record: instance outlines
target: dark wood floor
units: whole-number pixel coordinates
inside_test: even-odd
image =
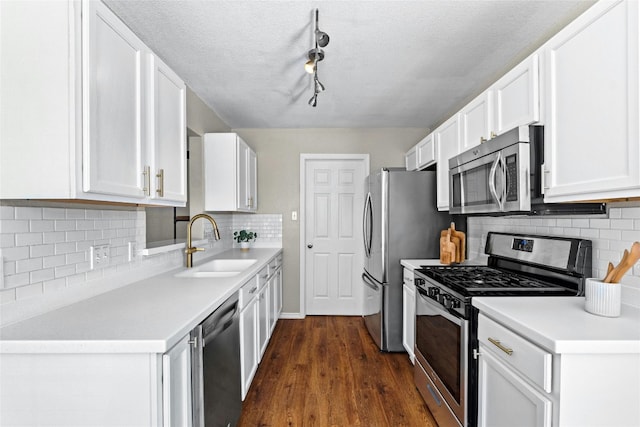
[[[278,323],[243,406],[243,412],[238,425],[242,427],[255,426],[364,426],[368,427],[387,426],[416,426],[437,427],[436,423],[423,402],[414,385],[413,378],[413,367],[406,353],[383,353],[379,351],[368,334],[361,317],[308,316],[303,320],[280,319]]]

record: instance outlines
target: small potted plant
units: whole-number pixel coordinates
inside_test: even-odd
[[[257,233],[252,231],[241,230],[239,231],[235,231],[233,239],[237,241],[240,245],[242,251],[249,251],[250,242],[257,238]]]

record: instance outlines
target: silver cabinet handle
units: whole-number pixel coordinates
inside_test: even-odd
[[[313,248],[313,244],[309,244],[306,246],[310,249]]]
[[[158,178],[158,188],[156,189],[156,193],[158,193],[159,197],[164,197],[164,171],[163,169],[159,169],[157,175],[156,173],[156,178]]]
[[[150,196],[150,166],[145,166],[142,173],[143,175],[143,192],[146,196]]]
[[[507,347],[502,344],[501,344],[500,340],[495,339],[490,337],[488,337],[488,341],[489,341],[501,350],[510,356],[513,354],[513,349]]]

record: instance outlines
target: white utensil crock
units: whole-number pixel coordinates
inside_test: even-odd
[[[585,286],[585,310],[590,313],[597,315],[608,317],[617,317],[620,315],[621,303],[621,285],[618,283],[606,283],[601,280],[593,278],[587,278]]]

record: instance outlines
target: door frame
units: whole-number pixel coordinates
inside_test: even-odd
[[[300,314],[302,318],[306,317],[306,260],[305,256],[306,252],[306,241],[305,237],[306,229],[306,166],[309,161],[327,160],[331,161],[342,160],[358,160],[364,163],[364,172],[365,178],[370,174],[369,169],[370,163],[368,154],[318,154],[300,153],[300,181],[299,232],[300,242],[299,240],[300,280],[299,286],[300,288]],[[364,181],[362,184],[362,194],[364,197]]]

